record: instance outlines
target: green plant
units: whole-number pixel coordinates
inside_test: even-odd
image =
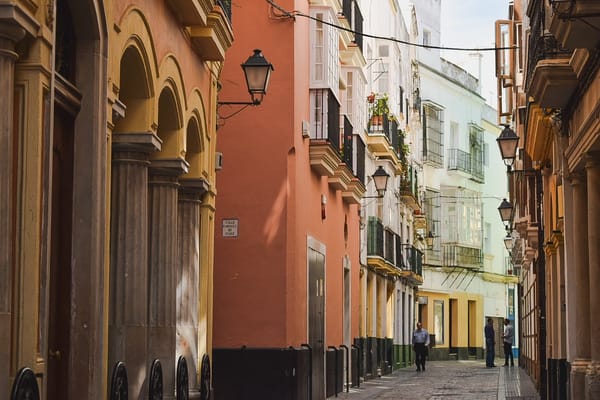
[[[389,109],[389,100],[387,94],[381,94],[383,95],[376,96],[372,104],[371,109],[371,116],[380,116],[389,115],[390,110]]]

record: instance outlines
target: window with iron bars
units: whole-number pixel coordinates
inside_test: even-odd
[[[425,193],[424,206],[425,214],[427,218],[428,228],[434,237],[433,244],[433,248],[428,250],[429,259],[438,260],[440,259],[441,241],[440,242],[441,230],[441,194],[438,192],[433,190],[427,189]]]
[[[485,178],[484,171],[484,150],[483,129],[472,123],[469,128],[470,130],[469,134],[470,142],[470,173],[473,179],[478,182],[483,183]]]
[[[443,110],[431,104],[423,104],[423,160],[434,167],[442,168],[444,163],[443,124]]]

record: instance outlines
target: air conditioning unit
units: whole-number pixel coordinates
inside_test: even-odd
[[[216,152],[215,159],[215,170],[221,170],[223,166],[223,153],[219,152]]]

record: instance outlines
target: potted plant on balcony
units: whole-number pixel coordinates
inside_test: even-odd
[[[370,105],[370,125],[382,125],[384,115],[389,115],[389,100],[387,94],[376,95],[375,93],[371,93],[367,98]]]

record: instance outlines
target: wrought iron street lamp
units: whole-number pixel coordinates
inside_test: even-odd
[[[387,188],[387,183],[389,178],[389,174],[384,170],[382,166],[379,166],[378,168],[372,176],[377,192],[380,197],[383,197]]]
[[[505,125],[503,130],[500,135],[496,140],[500,150],[501,156],[505,164],[510,167],[513,163],[516,156],[516,152],[519,140],[519,138],[513,130],[507,125]]]
[[[505,199],[503,199],[503,200],[498,208],[498,210],[500,214],[501,220],[505,223],[510,224],[511,221],[513,216],[513,206],[510,202]]]
[[[384,169],[382,166],[378,166],[377,170],[375,172],[371,177],[374,183],[377,192],[377,196],[364,196],[365,199],[370,198],[382,198],[387,190],[387,183],[390,176]]]
[[[504,243],[506,248],[509,252],[513,249],[514,245],[514,241],[513,237],[509,234],[504,238]]]
[[[253,54],[241,66],[244,72],[246,82],[249,93],[251,97],[251,101],[247,102],[235,101],[219,101],[217,105],[250,105],[255,106],[260,105],[267,90],[271,72],[274,70],[273,65],[265,59],[260,49],[255,49]]]

